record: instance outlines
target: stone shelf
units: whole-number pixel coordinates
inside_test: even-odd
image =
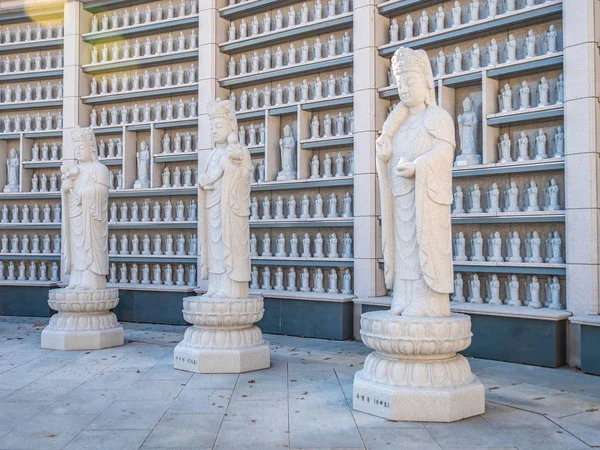
[[[276,181],[254,184],[250,187],[252,192],[285,190],[322,188],[326,188],[342,186],[351,186],[355,183],[353,177],[349,176],[342,177],[337,177],[314,179],[308,179],[288,181]]]
[[[7,4],[5,8],[0,15],[0,25],[9,25],[16,22],[56,20],[62,21],[64,14],[64,3],[60,2],[54,2],[50,3],[41,3],[37,5],[27,3],[10,5],[10,9]]]
[[[238,121],[247,120],[260,119],[264,119],[266,110],[265,108],[260,108],[260,109],[241,111],[236,112],[236,117]]]
[[[378,5],[379,13],[386,17],[391,17],[403,14],[404,13],[409,12],[417,8],[425,9],[429,6],[436,4],[443,3],[445,0],[389,0]]]
[[[157,188],[143,189],[132,189],[110,190],[109,193],[109,198],[151,197],[162,196],[174,196],[197,195],[198,189],[197,187],[173,188],[163,188],[155,187]]]
[[[164,292],[194,293],[195,286],[191,286],[187,285],[183,286],[171,285],[163,285],[165,284],[158,285],[150,283],[148,284],[144,284],[138,283],[134,284],[128,283],[107,283],[107,287],[112,288],[118,288],[119,290],[132,291],[141,291]]]
[[[353,12],[348,13],[341,14],[304,24],[299,24],[292,27],[288,27],[232,41],[228,41],[218,45],[222,54],[233,54],[288,42],[325,33],[331,33],[335,31],[353,27]]]
[[[538,212],[511,212],[489,213],[474,213],[452,214],[452,224],[474,224],[497,223],[561,223],[565,222],[565,211],[540,211]]]
[[[352,302],[356,297],[352,294],[335,294],[323,293],[294,291],[280,290],[268,289],[270,290],[256,289],[250,289],[250,295],[260,295],[265,298],[272,298],[286,300],[300,300],[324,302],[345,303]]]
[[[166,264],[171,263],[181,264],[192,263],[196,263],[198,258],[196,255],[148,255],[113,255],[109,254],[109,262],[130,263],[134,262],[149,263],[162,263]]]
[[[562,0],[555,0],[534,6],[499,15],[494,18],[487,18],[471,23],[462,24],[456,27],[447,28],[442,31],[430,33],[424,36],[419,36],[393,43],[386,44],[379,47],[379,54],[383,57],[391,58],[397,49],[402,46],[412,48],[427,49],[444,46],[448,47],[460,42],[473,39],[480,36],[512,28],[524,27],[562,17]]]
[[[34,287],[32,286],[39,287],[55,287],[55,288],[59,287],[58,281],[44,281],[14,280],[0,280],[0,286],[13,286]],[[14,270],[17,272],[19,270]]]
[[[263,266],[275,266],[298,267],[353,267],[354,263],[354,258],[309,258],[273,257],[264,257],[260,256],[258,257],[251,257],[251,261],[252,265]]]
[[[0,253],[0,260],[8,260],[19,261],[23,260],[28,261],[59,261],[61,257],[61,254],[45,253]]]
[[[532,308],[525,306],[518,307],[514,306],[464,303],[459,303],[451,302],[451,310],[454,312],[472,314],[495,316],[527,318],[539,320],[557,321],[566,319],[570,317],[573,313],[563,310],[555,310],[547,308]]]
[[[8,133],[0,132],[0,140],[19,140],[22,133],[23,132],[12,132]]]
[[[244,111],[240,111],[236,112],[236,116],[239,121],[243,120],[264,119],[266,112],[271,116],[277,116],[289,114],[296,114],[298,105],[300,105],[301,110],[312,111],[340,108],[353,105],[354,101],[353,94],[349,94],[344,96],[328,97],[315,100],[311,100],[307,102],[299,102],[283,105]]]
[[[115,102],[131,102],[143,99],[151,99],[181,95],[192,94],[198,95],[198,83],[186,83],[186,84],[157,88],[134,90],[110,94],[90,95],[81,97],[82,103],[91,105],[100,104],[105,104]]]
[[[505,63],[494,66],[488,66],[473,70],[465,71],[434,77],[437,87],[441,84],[448,87],[456,88],[481,84],[483,76],[495,79],[518,76],[560,68],[563,64],[563,55],[561,51],[556,53],[543,55],[528,59],[524,59],[509,63]],[[397,86],[386,86],[378,89],[380,98],[385,99],[398,99]]]
[[[5,103],[7,102],[0,103],[0,111],[28,110],[35,109],[54,108],[63,106],[63,99],[53,99],[51,100],[46,100],[26,102],[15,102]]]
[[[155,129],[172,129],[177,128],[198,127],[198,117],[194,117],[192,118],[178,119],[158,121],[153,122]],[[132,125],[127,125],[127,129],[131,131],[138,131],[133,128],[132,129]]]
[[[162,154],[164,153],[154,154],[153,157],[155,162],[159,163],[185,161],[193,161],[198,162],[198,152],[194,151],[192,152],[185,152]]]
[[[600,328],[600,315],[594,315],[588,314],[590,315],[578,315],[574,316],[569,319],[570,322],[576,324],[592,326],[599,326]]]
[[[335,70],[353,66],[353,53],[348,53],[329,58],[323,58],[316,60],[309,61],[308,63],[298,63],[291,65],[261,71],[232,77],[225,77],[218,80],[221,87],[231,89],[239,88],[255,84],[295,77]]]
[[[503,113],[489,114],[487,117],[487,124],[490,126],[503,126],[511,124],[520,124],[544,121],[562,118],[564,115],[564,105],[560,104],[555,104],[541,107],[519,110]]]
[[[518,161],[507,163],[499,163],[453,168],[453,178],[471,177],[478,176],[485,176],[512,173],[527,173],[543,171],[564,170],[565,164],[564,157],[556,157],[542,160]]]
[[[354,100],[353,94],[350,94],[341,96],[331,97],[316,100],[312,100],[308,102],[300,103],[302,110],[309,111],[315,111],[353,106]]]
[[[82,69],[84,73],[93,74],[98,74],[121,71],[159,65],[174,64],[192,60],[197,60],[198,56],[198,48],[181,51],[177,51],[158,55],[147,56],[136,58],[131,58],[123,60],[92,64],[83,65]]]
[[[123,162],[122,158],[100,158],[99,161],[105,165],[108,166],[118,166],[122,165]]]
[[[56,168],[60,168],[63,164],[62,160],[52,160],[50,161],[23,161],[23,168],[28,169],[34,169],[38,168],[45,169]]]
[[[41,138],[58,138],[58,137],[62,138],[63,133],[62,130],[44,130],[40,131],[31,131],[23,132],[23,136],[26,138],[38,139]]]
[[[324,138],[314,139],[310,139],[302,140],[300,144],[301,149],[304,150],[321,149],[342,147],[351,146],[354,144],[354,139],[352,135],[344,135],[342,136],[335,136]],[[335,115],[332,119],[332,121],[335,120]]]
[[[268,114],[271,116],[281,116],[285,115],[296,114],[297,112],[297,104],[293,104],[288,106],[273,107],[269,109]]]
[[[0,44],[0,54],[4,54],[28,51],[26,52],[43,51],[64,47],[63,46],[64,37],[57,38],[36,40],[25,41],[6,44]]]
[[[45,200],[56,199],[60,199],[61,195],[60,192],[26,192],[10,193],[6,193],[2,192],[0,195],[0,201],[9,200],[36,200],[40,199]]]
[[[283,7],[297,2],[299,0],[250,0],[233,5],[229,5],[219,9],[219,13],[222,18],[229,20],[235,20],[235,19],[264,12],[274,8],[283,8]]]
[[[535,264],[531,263],[491,262],[468,262],[454,261],[454,272],[473,272],[490,273],[513,274],[551,275],[566,275],[566,264],[555,264],[545,263]]]
[[[0,230],[61,230],[61,223],[47,223],[41,222],[39,223],[0,223]]]
[[[63,78],[63,68],[54,68],[52,69],[46,69],[34,71],[30,71],[26,72],[24,71],[18,72],[0,73],[0,82],[18,81],[22,81],[27,80],[27,81],[36,80],[58,78]]]
[[[352,227],[354,223],[352,218],[311,218],[307,219],[283,219],[279,220],[273,219],[268,219],[250,220],[250,228],[256,229],[271,228],[286,228],[290,227],[313,228],[336,227]]]
[[[143,222],[139,221],[137,222],[109,222],[108,225],[109,229],[193,229],[197,229],[197,221],[177,221]]]
[[[91,44],[96,44],[119,40],[124,40],[141,36],[162,33],[172,32],[191,28],[198,25],[198,14],[176,17],[172,19],[166,19],[149,23],[145,23],[137,25],[131,25],[127,27],[121,27],[104,31],[92,32],[86,33],[82,35],[82,41]]]
[[[95,136],[102,135],[118,134],[122,134],[123,132],[123,125],[112,125],[110,126],[101,126],[93,127]]]

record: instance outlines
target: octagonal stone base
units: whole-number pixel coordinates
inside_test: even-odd
[[[230,373],[234,374],[270,368],[270,354],[269,343],[264,340],[262,344],[252,347],[233,349],[206,349],[189,347],[183,342],[177,345],[174,351],[174,368],[191,372],[209,374]]]
[[[472,373],[468,361],[457,353],[467,348],[471,343],[470,316],[453,314],[449,317],[408,317],[392,315],[387,310],[362,314],[361,319],[361,336],[364,344],[376,351],[367,356],[362,370],[356,373],[353,388],[353,409],[398,421],[450,422],[484,413],[485,406],[484,387]]]
[[[441,389],[425,388],[401,388],[363,380],[359,371],[355,376],[353,388],[353,409],[395,421],[451,422],[485,413],[484,400],[484,387],[474,375],[472,383],[452,388]]]
[[[240,373],[263,369],[270,367],[270,354],[269,343],[263,340],[261,330],[253,324],[261,319],[264,313],[263,298],[257,295],[246,299],[226,298],[216,298],[196,296],[184,298],[183,305],[183,313],[185,320],[194,325],[186,330],[183,341],[178,344],[174,351],[174,368],[199,373]]]
[[[86,290],[55,289],[50,291],[48,303],[50,307],[59,312],[50,318],[48,326],[41,333],[41,348],[56,350],[92,350],[119,346],[124,344],[124,332],[114,313],[110,312],[119,302],[118,289]]]

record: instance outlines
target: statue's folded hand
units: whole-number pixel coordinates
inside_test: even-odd
[[[376,141],[376,156],[383,161],[386,162],[391,158],[391,142],[389,138],[386,134],[382,134]]]
[[[67,192],[72,189],[73,189],[74,183],[72,179],[68,178],[64,180],[61,185],[61,190],[66,193]]]
[[[404,160],[401,159],[395,169],[396,172],[399,176],[407,178],[413,177],[415,175],[416,165],[414,162],[408,162]]]

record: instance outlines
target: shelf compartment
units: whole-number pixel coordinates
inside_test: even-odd
[[[533,108],[524,110],[520,110],[504,113],[491,114],[487,116],[487,124],[490,126],[502,126],[512,124],[519,124],[559,119],[564,117],[564,109],[563,105],[552,105],[543,107]]]
[[[352,135],[346,135],[342,136],[334,136],[326,138],[314,139],[309,139],[301,141],[301,149],[304,150],[334,148],[350,146],[354,145],[354,139]]]
[[[283,8],[283,7],[297,2],[299,0],[250,0],[233,5],[224,7],[219,9],[219,13],[221,17],[228,20],[232,20],[246,16],[252,15],[267,11],[274,8]]]
[[[226,54],[233,54],[292,41],[306,37],[313,36],[323,33],[331,33],[343,29],[352,28],[353,22],[353,12],[343,14],[311,22],[264,33],[233,41],[229,41],[219,44],[220,52]]]
[[[83,73],[91,74],[99,74],[133,69],[158,65],[173,64],[198,59],[198,48],[188,50],[136,58],[131,58],[124,60],[93,64],[89,64],[82,66]]]
[[[58,78],[63,78],[63,68],[54,68],[52,69],[46,69],[35,71],[23,72],[25,71],[18,72],[0,73],[0,82],[6,82],[16,80],[20,81],[27,80],[36,80]]]
[[[299,180],[280,182],[276,181],[264,183],[254,184],[250,187],[252,192],[288,190],[323,188],[327,188],[343,186],[353,186],[354,181],[353,177],[344,176],[346,177],[340,177],[324,178],[313,180],[309,179]]]
[[[155,162],[162,162],[160,163],[168,162],[191,161],[198,161],[198,152],[179,152],[181,153],[155,154],[153,155]]]
[[[63,99],[55,99],[51,100],[47,100],[27,102],[20,102],[0,103],[0,111],[26,110],[35,109],[51,108],[62,107],[63,103]]]
[[[233,89],[270,81],[274,81],[326,71],[330,71],[353,66],[353,54],[349,53],[329,58],[323,58],[305,63],[265,70],[256,73],[252,73],[219,79],[220,86],[224,88]]]
[[[86,33],[82,35],[83,42],[94,44],[103,43],[118,40],[124,40],[151,34],[163,33],[183,30],[191,28],[198,25],[198,14],[157,21],[102,31]]]
[[[193,263],[197,262],[198,257],[194,255],[177,256],[177,255],[109,255],[109,262],[128,263],[138,262],[143,263],[159,263],[169,264],[167,263],[184,264]]]
[[[501,174],[528,173],[543,171],[564,170],[565,164],[564,157],[558,158],[550,158],[543,160],[534,160],[521,162],[501,163],[473,166],[462,168],[453,168],[453,178],[457,178],[479,176],[484,176]]]
[[[354,258],[298,258],[262,257],[251,257],[251,264],[259,266],[270,266],[301,267],[353,267],[354,263]]]
[[[198,187],[187,187],[185,188],[162,188],[140,189],[131,189],[113,190],[109,191],[109,198],[124,198],[147,197],[170,196],[198,195]]]
[[[448,46],[494,32],[519,27],[524,27],[562,17],[562,1],[553,1],[532,7],[520,9],[511,13],[499,15],[494,18],[486,18],[473,23],[467,23],[455,28],[448,28],[442,31],[431,33],[422,37],[417,37],[406,40],[384,45],[379,47],[379,54],[383,57],[391,58],[397,49],[401,47],[429,49],[441,46]]]
[[[188,84],[157,88],[149,89],[143,89],[117,93],[113,94],[106,94],[86,96],[82,97],[82,103],[91,105],[100,104],[105,104],[114,102],[131,101],[136,101],[142,99],[151,99],[174,96],[174,95],[197,94],[198,92],[198,83],[188,83]]]
[[[173,221],[165,222],[167,221],[153,222],[152,221],[146,222],[140,222],[142,221],[134,222],[109,222],[108,225],[109,229],[155,229],[159,228],[164,229],[197,229],[197,222],[193,221]]]
[[[560,68],[564,65],[564,60],[562,52],[552,53],[528,59],[522,59],[516,62],[502,65],[496,66],[487,70],[487,77],[495,79],[505,78],[552,70]]]
[[[512,223],[565,223],[565,211],[542,211],[537,213],[530,212],[510,213],[493,213],[453,214],[451,220],[453,225],[461,224]]]
[[[40,51],[62,48],[64,44],[64,37],[48,39],[24,41],[16,43],[4,44],[0,44],[0,54],[4,54],[27,51],[27,52]]]
[[[250,220],[250,228],[256,229],[271,228],[287,228],[291,227],[310,228],[339,227],[352,227],[354,223],[352,218],[330,218],[316,219],[313,218],[309,219],[284,219],[278,220],[274,219],[264,220]]]

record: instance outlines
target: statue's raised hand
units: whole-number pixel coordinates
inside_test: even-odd
[[[376,141],[376,154],[377,158],[378,158],[384,162],[387,162],[391,157],[391,141],[387,134],[383,133]]]

